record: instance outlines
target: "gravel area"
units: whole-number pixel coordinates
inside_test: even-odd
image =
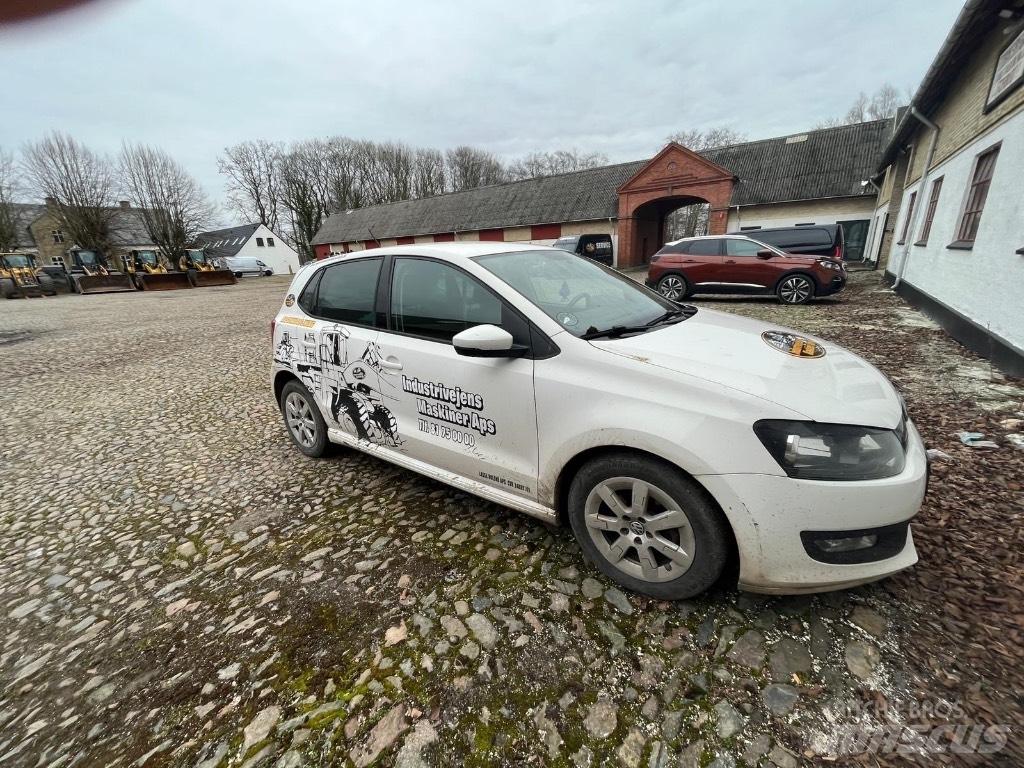
[[[1023,763],[1022,506],[1024,382],[1005,379],[883,288],[875,273],[859,273],[841,297],[793,309],[762,299],[716,299],[697,303],[811,331],[867,356],[905,391],[911,413],[937,457],[928,498],[914,529],[922,562],[892,580],[845,592],[798,598],[764,598],[723,586],[699,600],[664,604],[621,592],[585,562],[569,534],[354,452],[319,461],[304,458],[289,443],[269,390],[269,324],[287,285],[281,278],[246,280],[236,286],[161,293],[76,296],[0,302],[0,627],[0,766],[462,766],[716,766],[1019,764]],[[949,742],[932,730],[945,725],[972,749],[935,751]],[[957,432],[981,432],[996,448],[966,445]]]

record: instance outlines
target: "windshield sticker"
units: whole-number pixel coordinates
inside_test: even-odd
[[[388,379],[394,375],[382,366],[379,345],[369,341],[358,358],[349,357],[348,343],[351,333],[347,328],[335,324],[325,326],[317,332],[303,334],[302,340],[288,331],[283,331],[274,354],[275,362],[292,370],[329,412],[332,420],[350,434],[362,440],[392,446],[402,445],[397,419],[384,403],[385,399],[398,400],[390,391],[396,386]]]
[[[496,426],[494,421],[481,415],[485,405],[481,395],[465,391],[460,387],[453,387],[437,382],[422,382],[417,378],[402,375],[402,388],[407,392],[416,395],[416,408],[420,416],[438,420],[457,427],[474,430],[483,436],[496,434]]]
[[[826,353],[824,346],[804,337],[788,332],[771,330],[773,331],[766,331],[761,334],[763,340],[770,346],[781,352],[800,358],[822,358]]]

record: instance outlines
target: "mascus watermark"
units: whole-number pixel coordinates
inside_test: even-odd
[[[1001,751],[1008,743],[1010,732],[1009,725],[972,722],[959,704],[943,700],[896,703],[882,699],[865,703],[851,703],[847,705],[847,715],[863,722],[838,726],[835,732],[839,755],[878,754],[922,755],[929,754],[992,754]],[[862,719],[875,719],[875,723],[866,722]]]

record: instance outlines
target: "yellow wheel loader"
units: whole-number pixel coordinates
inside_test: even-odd
[[[69,278],[76,293],[87,294],[111,292],[132,291],[137,290],[130,274],[110,269],[104,256],[96,251],[81,249],[72,249],[67,253],[71,264]]]
[[[193,286],[200,287],[229,285],[237,283],[237,278],[231,270],[217,268],[208,260],[203,250],[199,249],[187,249],[179,261],[179,269],[187,273],[189,279]]]
[[[193,288],[186,272],[170,272],[162,264],[155,250],[132,250],[125,258],[126,265],[131,273],[136,287],[140,290],[153,291]]]
[[[54,281],[44,272],[37,269],[34,256],[22,253],[0,253],[0,296],[7,299],[20,297],[24,298],[48,295],[56,295],[57,291]]]

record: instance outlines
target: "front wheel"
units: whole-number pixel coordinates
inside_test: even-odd
[[[330,445],[327,436],[327,426],[308,389],[296,381],[290,381],[282,388],[280,406],[289,435],[300,451],[309,457],[318,458],[326,454]]]
[[[652,458],[629,453],[605,455],[584,465],[574,478],[569,492],[568,513],[571,526],[584,554],[608,577],[629,589],[659,599],[685,599],[704,592],[718,580],[727,562],[729,534],[720,514],[700,488],[675,467]]]
[[[670,274],[663,277],[657,284],[657,289],[660,294],[671,301],[679,301],[685,298],[689,293],[689,287],[685,278],[676,274]]]
[[[812,279],[804,275],[790,275],[781,280],[776,291],[779,298],[785,304],[795,305],[807,303],[814,297],[815,287]]]

